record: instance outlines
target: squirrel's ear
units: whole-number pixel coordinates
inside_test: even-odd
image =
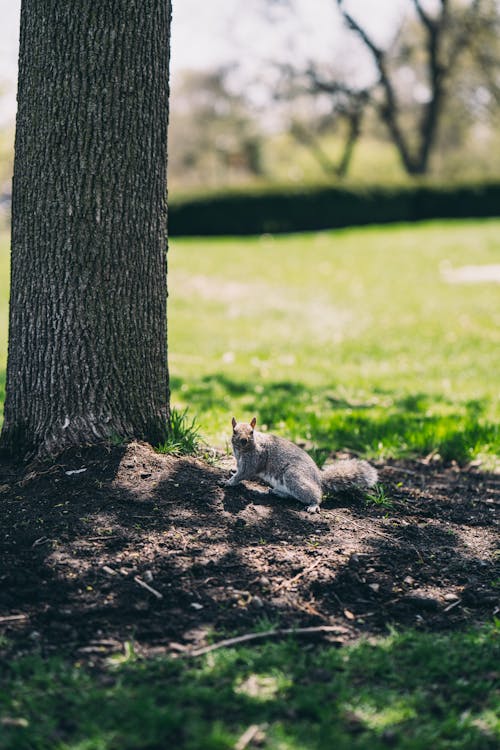
[[[232,425],[233,429],[235,428],[237,423],[235,418],[234,417],[233,415],[232,420]]]
[[[257,421],[255,417],[251,420],[250,425],[251,426],[253,430],[254,429]]]

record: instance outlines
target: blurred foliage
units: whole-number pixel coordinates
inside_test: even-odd
[[[232,90],[228,82],[233,66],[229,66],[205,72],[185,71],[172,91],[169,139],[170,143],[169,170],[173,182],[185,186],[231,184],[237,184],[250,177],[259,177],[263,170],[261,159],[262,136],[248,109],[243,93]]]
[[[312,46],[309,61],[297,60],[296,67],[279,65],[276,57],[277,75],[260,82],[261,95],[267,85],[267,94],[258,106],[240,73],[246,61],[207,72],[186,71],[172,90],[170,145],[170,186],[176,193],[215,187],[311,183],[364,182],[405,182],[410,181],[387,124],[387,103],[380,85],[380,75],[372,61],[372,73],[368,75],[371,53],[354,29],[345,28],[340,46],[332,44],[331,61],[315,60],[315,50]],[[425,171],[430,180],[494,179],[500,175],[500,134],[496,126],[500,110],[500,6],[496,0],[451,0],[447,3],[424,4],[403,0],[399,26],[380,48],[394,96],[397,122],[408,151],[415,162],[429,126],[429,111],[434,97],[438,123],[431,133],[430,158]],[[297,8],[293,0],[279,3],[281,14]],[[266,15],[267,24],[273,19],[278,37],[282,16]],[[432,53],[432,34],[440,35]],[[338,4],[348,13],[350,2]],[[426,14],[421,18],[415,10],[418,6]],[[314,17],[310,25],[314,32]]]
[[[221,650],[199,659],[173,658],[139,659],[131,643],[124,644],[125,654],[117,654],[98,670],[60,658],[24,655],[1,664],[0,710],[2,714],[1,750],[157,750],[170,747],[180,750],[227,750],[259,747],[265,750],[385,750],[390,747],[399,750],[493,750],[498,746],[499,732],[495,661],[499,654],[498,624],[479,629],[446,633],[408,631],[344,646],[305,644],[291,637],[283,641]],[[277,628],[262,617],[255,624],[255,630]],[[242,742],[251,729],[254,741]]]
[[[399,26],[383,44],[374,36],[369,17],[355,12],[356,6],[342,0],[337,0],[336,5],[345,25],[345,35],[351,45],[341,57],[333,45],[331,59],[327,62],[314,58],[282,66],[282,80],[275,96],[295,103],[295,113],[289,129],[317,160],[319,167],[328,174],[345,174],[350,164],[355,143],[368,135],[376,134],[392,143],[404,169],[410,175],[434,173],[444,177],[464,176],[463,167],[468,163],[463,149],[471,149],[471,161],[480,157],[480,169],[491,175],[491,158],[497,175],[500,167],[500,144],[496,135],[496,122],[500,113],[500,6],[496,0],[438,0],[432,4],[411,0],[402,1]],[[324,135],[340,132],[343,154],[335,159],[324,145]],[[315,99],[323,111],[319,118],[307,103]],[[360,71],[371,68],[371,75],[360,75]],[[293,0],[284,4],[297,10]],[[361,61],[355,69],[356,56]],[[347,134],[341,132],[346,122]]]
[[[377,86],[377,75],[367,51],[348,27],[337,41],[332,33],[331,56],[321,60],[314,44],[315,23],[313,8],[299,2],[308,14],[309,62],[297,56],[297,69],[280,69],[278,46],[269,50],[267,61],[254,68],[267,74],[250,81],[243,56],[219,68],[181,71],[172,80],[169,140],[169,185],[172,196],[228,187],[240,188],[285,185],[355,183],[410,183],[379,112],[383,101],[375,90],[370,104],[358,95]],[[439,52],[441,64],[449,62],[450,44],[464,42],[445,78],[444,95],[427,179],[440,181],[494,179],[500,177],[500,133],[497,124],[500,113],[500,3],[496,0],[448,0],[446,26]],[[415,12],[415,0],[401,0],[400,26],[390,33],[391,19],[382,48],[398,104],[398,116],[411,148],[415,146],[424,108],[429,97],[428,31]],[[0,133],[0,213],[9,207],[13,154],[13,127]],[[262,28],[273,23],[277,42],[281,39],[283,19],[298,4],[293,0],[260,0],[263,7],[274,11],[262,14]],[[315,92],[311,84],[311,70],[320,79],[336,86],[336,90]],[[443,3],[421,3],[429,15]],[[366,17],[354,16],[371,31],[369,13]],[[347,0],[340,5],[347,11],[356,7]],[[469,16],[472,7],[478,8],[472,23]],[[335,0],[322,0],[326,4],[337,7]]]
[[[14,133],[13,128],[7,128],[0,132],[0,228],[7,224],[9,218],[10,210],[11,181],[13,164],[13,151]]]

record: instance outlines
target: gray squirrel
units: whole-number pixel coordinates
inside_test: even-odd
[[[227,486],[235,486],[242,480],[261,479],[271,487],[273,492],[282,497],[294,498],[305,504],[307,512],[318,512],[323,495],[345,491],[366,490],[374,486],[378,480],[377,470],[366,461],[355,459],[338,460],[321,471],[310,456],[295,444],[283,438],[255,430],[256,417],[249,424],[239,423],[232,417],[233,432],[232,437],[233,450],[237,463],[237,471],[227,482]]]

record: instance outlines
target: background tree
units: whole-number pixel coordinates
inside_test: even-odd
[[[362,133],[362,126],[370,96],[370,89],[355,90],[339,79],[332,84],[321,81],[313,67],[306,71],[306,83],[298,81],[298,88],[291,84],[295,77],[294,73],[289,66],[282,66],[282,88],[277,93],[277,98],[292,99],[304,98],[311,93],[310,85],[312,81],[314,94],[326,94],[329,99],[329,105],[326,112],[320,115],[311,111],[310,107],[302,106],[302,116],[292,116],[289,129],[291,134],[298,142],[307,147],[325,174],[339,178],[345,177],[349,170],[355,147]],[[340,153],[335,162],[321,145],[321,136],[331,133],[337,133],[342,144]]]
[[[412,0],[421,29],[421,34],[406,35],[393,46],[393,59],[397,63],[391,67],[391,54],[377,46],[361,24],[347,11],[343,0],[336,0],[347,25],[358,37],[371,54],[378,74],[378,85],[374,90],[371,100],[380,118],[385,124],[396,147],[406,171],[412,175],[424,174],[428,169],[430,156],[437,139],[439,122],[454,74],[461,58],[471,47],[485,20],[483,13],[487,4],[479,0],[473,0],[469,4],[456,3],[452,11],[450,0],[439,0],[436,12],[427,11],[419,0]],[[397,76],[402,66],[411,64],[414,57],[413,72],[420,79],[420,89],[416,89],[416,80],[412,87],[414,92],[420,90],[420,96],[412,102],[417,105],[416,121],[405,127],[403,123],[401,100],[398,96]]]
[[[173,88],[172,95],[176,105],[170,120],[170,151],[169,172],[171,183],[216,184],[223,180],[237,182],[250,176],[258,177],[262,175],[261,152],[261,136],[251,114],[251,109],[241,90],[235,91],[231,85],[231,75],[234,69],[233,64],[205,71],[184,71]]]
[[[166,188],[170,3],[166,0],[125,1],[107,3],[22,0],[18,94],[13,191],[11,285],[7,379],[3,444],[16,453],[35,450],[39,455],[53,454],[69,446],[93,443],[115,436],[143,438],[155,443],[166,435],[168,412],[168,377],[166,351]]]
[[[470,106],[474,106],[474,96],[480,87],[494,101],[498,102],[499,81],[498,74],[500,59],[498,37],[500,14],[497,0],[438,0],[431,4],[416,0],[409,0],[401,25],[387,46],[377,43],[362,21],[349,12],[349,2],[334,0],[346,25],[370,59],[373,67],[373,80],[370,84],[358,85],[346,76],[311,61],[305,69],[293,71],[288,77],[295,87],[301,82],[302,90],[314,95],[331,95],[333,111],[350,115],[352,126],[346,144],[346,156],[360,134],[361,120],[368,105],[375,112],[397,150],[404,168],[409,175],[425,174],[429,170],[431,157],[438,143],[440,127],[448,105],[467,90],[470,100]]]

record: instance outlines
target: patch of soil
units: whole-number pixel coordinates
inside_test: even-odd
[[[204,645],[211,638],[252,631],[258,625],[290,627],[326,625],[337,627],[335,639],[347,642],[363,635],[385,633],[388,625],[417,627],[435,631],[482,623],[499,613],[498,510],[500,499],[500,476],[421,462],[387,464],[378,468],[392,507],[365,504],[361,498],[339,498],[324,503],[320,514],[310,516],[297,503],[278,498],[259,485],[224,486],[230,468],[211,466],[199,460],[158,455],[147,445],[135,443],[119,448],[98,447],[66,453],[56,465],[22,476],[6,464],[0,466],[0,503],[2,515],[0,554],[0,649],[6,655],[34,650],[47,654],[57,652],[95,663],[111,654],[122,652],[129,641],[140,654],[172,653]]]

